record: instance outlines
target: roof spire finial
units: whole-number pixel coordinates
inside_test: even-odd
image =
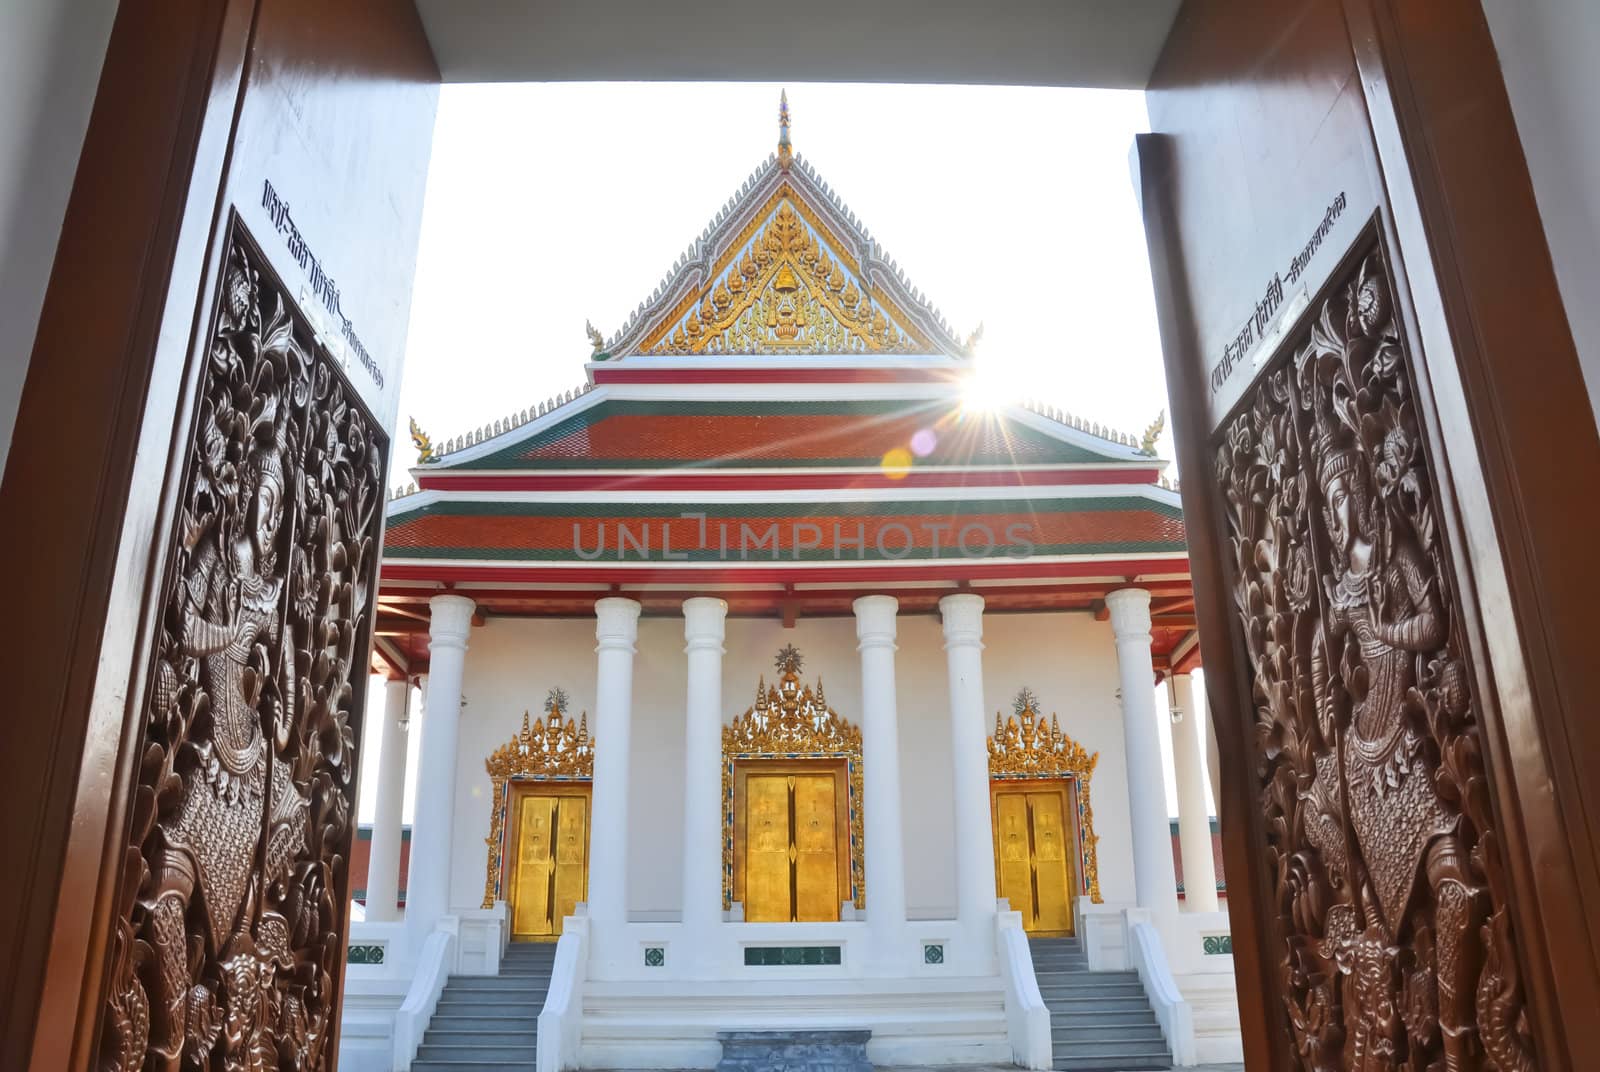
[[[779,122],[779,141],[777,153],[777,157],[780,168],[784,171],[789,171],[793,156],[789,133],[790,121],[786,90],[781,90],[780,95]]]

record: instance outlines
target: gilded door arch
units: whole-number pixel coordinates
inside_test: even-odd
[[[559,934],[560,920],[575,902],[586,900],[589,834],[588,803],[593,774],[594,739],[588,733],[585,711],[577,722],[563,718],[568,696],[560,689],[552,689],[545,703],[546,718],[532,721],[526,711],[521,730],[489,756],[485,765],[493,785],[483,908],[492,907],[495,901],[509,898],[516,884],[507,871],[507,841],[522,840],[519,819],[526,810],[547,827],[541,841],[544,860],[555,873],[547,908],[552,918],[551,936]],[[514,847],[511,857],[515,860],[521,849]]]
[[[862,750],[860,730],[827,706],[820,678],[814,691],[800,682],[801,653],[790,644],[778,653],[779,683],[771,686],[759,679],[754,705],[723,729],[722,798],[724,803],[723,902],[725,909],[746,896],[741,866],[747,853],[748,828],[741,811],[752,772],[782,774],[789,783],[785,788],[791,801],[802,799],[805,789],[795,778],[813,775],[832,779],[833,793],[817,797],[832,796],[831,811],[837,828],[835,862],[838,872],[838,902],[850,901],[859,909],[865,909]],[[797,855],[803,854],[805,846],[796,844]]]
[[[1099,760],[1062,732],[1055,714],[1047,721],[1036,712],[1037,699],[1030,689],[1022,689],[1014,704],[1014,715],[1007,720],[997,711],[995,730],[988,743],[997,892],[1012,899],[1012,908],[1022,911],[1027,929],[1070,934],[1072,927],[1072,905],[1078,896],[1088,896],[1091,903],[1102,903],[1089,781]],[[1054,888],[1043,888],[1054,880],[1067,885],[1064,907]],[[1022,906],[1008,886],[1022,888],[1030,904]],[[1038,875],[1040,867],[1053,874]]]

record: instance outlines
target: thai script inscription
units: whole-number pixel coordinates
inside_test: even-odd
[[[311,291],[330,313],[339,320],[341,337],[380,390],[384,385],[384,374],[356,333],[352,321],[342,312],[340,290],[334,279],[328,274],[293,221],[289,204],[281,198],[268,179],[263,181],[262,204],[277,231],[283,236],[290,255],[309,276]]]
[[[1268,332],[1284,302],[1285,285],[1292,286],[1300,281],[1328,235],[1347,207],[1347,196],[1342,190],[1326,208],[1323,218],[1302,247],[1290,261],[1284,272],[1275,274],[1265,286],[1250,315],[1224,346],[1222,355],[1212,367],[1209,376],[1211,391],[1213,396],[1224,386],[1258,344],[1266,340]]]

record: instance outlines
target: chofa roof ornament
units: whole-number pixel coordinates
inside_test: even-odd
[[[787,172],[792,164],[793,154],[790,138],[790,118],[786,90],[780,92],[779,125],[779,139],[777,153],[777,159],[780,169]]]

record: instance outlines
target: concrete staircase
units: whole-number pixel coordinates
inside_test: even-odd
[[[1170,1052],[1136,971],[1091,972],[1079,938],[1030,938],[1030,948],[1040,993],[1051,1014],[1054,1069],[1075,1072],[1141,1072],[1172,1069]]]
[[[518,943],[510,944],[497,976],[450,976],[411,1067],[414,1072],[533,1072],[536,1066],[537,1019],[546,998],[556,947],[554,943]]]

